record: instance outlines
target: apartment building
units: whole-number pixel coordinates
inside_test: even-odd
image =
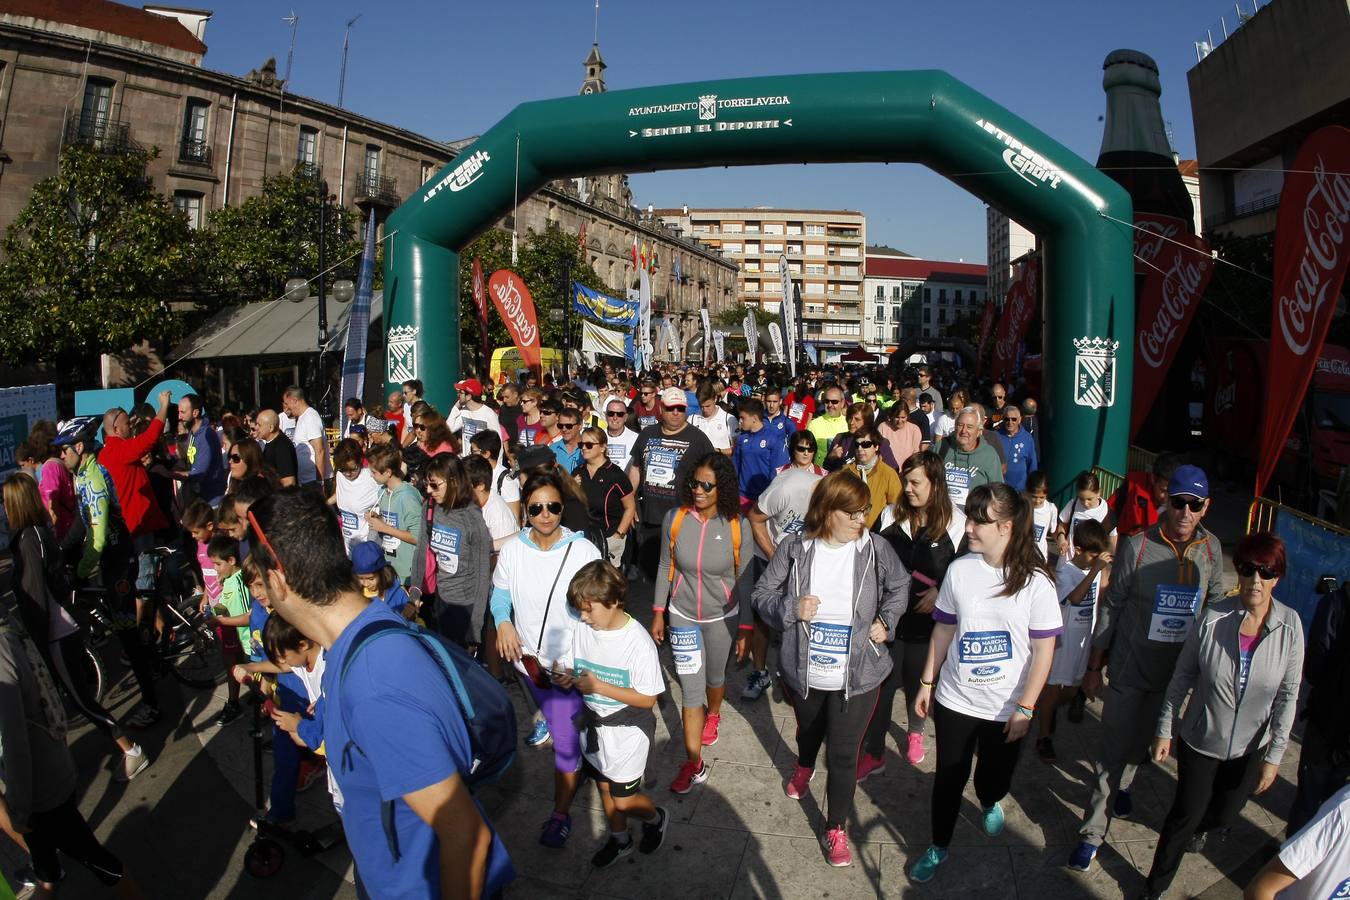
[[[869,247],[866,264],[864,315],[864,343],[869,352],[892,353],[903,341],[915,338],[944,338],[949,328],[965,317],[979,315],[989,294],[986,282],[988,266],[978,264],[920,259]]]

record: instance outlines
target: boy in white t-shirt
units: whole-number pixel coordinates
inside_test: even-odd
[[[1326,800],[1311,821],[1285,842],[1278,854],[1261,869],[1247,888],[1244,897],[1253,900],[1337,900],[1350,896],[1350,784]]]
[[[1031,502],[1034,538],[1043,558],[1049,561],[1049,538],[1055,532],[1059,511],[1056,504],[1048,499],[1048,478],[1042,471],[1033,471],[1028,476],[1025,491],[1026,498]]]
[[[1042,762],[1053,763],[1057,759],[1052,740],[1055,731],[1058,706],[1070,702],[1069,720],[1076,724],[1083,720],[1085,697],[1079,689],[1088,663],[1098,602],[1109,582],[1109,567],[1112,561],[1109,538],[1105,529],[1099,522],[1084,519],[1075,530],[1074,557],[1059,557],[1056,569],[1056,588],[1065,628],[1058,641],[1050,673],[1037,702],[1038,737],[1035,748]]]
[[[663,842],[670,815],[641,791],[648,756],[654,744],[655,717],[653,710],[664,686],[657,649],[646,629],[624,610],[627,582],[613,565],[597,559],[580,568],[568,587],[568,604],[587,626],[573,629],[573,673],[554,671],[553,680],[564,689],[574,687],[583,694],[585,725],[581,735],[585,768],[598,787],[612,834],[592,859],[593,867],[604,868],[632,852],[634,846],[628,831],[629,815],[643,823],[638,849],[646,855],[655,852]]]

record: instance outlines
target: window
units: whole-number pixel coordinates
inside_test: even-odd
[[[896,306],[892,308],[892,315],[893,321],[897,322],[901,321],[902,313],[902,306]]]
[[[808,282],[805,286],[805,292],[809,294],[825,294],[825,285],[820,282]]]
[[[901,325],[893,325],[893,341],[897,343],[901,341]]]
[[[926,287],[923,290],[923,299],[925,303],[930,302],[931,300],[931,289]]]
[[[806,274],[817,275],[825,275],[825,264],[807,264],[805,267]]]
[[[318,130],[309,126],[301,126],[298,139],[296,161],[301,164],[309,166],[317,165]]]
[[[900,301],[904,302],[909,301],[917,295],[920,289],[920,285],[915,283],[907,283],[903,285]]]
[[[202,205],[203,195],[195,192],[177,191],[173,196],[173,203],[175,210],[185,215],[191,228],[195,230],[200,228],[202,223]]]
[[[758,233],[760,230],[760,222],[747,221],[744,225],[745,232],[750,233]]]
[[[892,300],[897,302],[901,301],[901,286],[894,286],[892,289]]]
[[[824,245],[820,244],[806,244],[806,255],[811,256],[826,256]]]
[[[374,145],[367,145],[365,149],[364,158],[364,173],[368,183],[373,183],[377,181],[380,175],[381,161],[381,147]]]
[[[722,228],[723,233],[736,233],[738,234],[742,232],[742,224],[737,222],[726,222],[728,223],[723,223]]]
[[[825,233],[825,226],[822,224],[807,224],[805,227],[805,233],[808,235],[818,235],[823,236]]]
[[[768,259],[764,261],[764,271],[769,272],[780,272],[780,261],[777,259]]]
[[[947,300],[947,293],[945,288],[939,288],[938,299],[939,303],[945,303]]]
[[[724,253],[729,253],[738,254],[742,253],[743,244],[739,241],[733,242],[722,242],[721,248]]]
[[[756,254],[760,253],[760,244],[757,242],[747,242],[745,245],[745,254]]]
[[[766,223],[763,230],[765,234],[780,235],[784,234],[784,223]]]
[[[802,235],[802,227],[800,223],[788,223],[786,233],[789,235]]]
[[[947,309],[941,308],[938,315],[938,324],[943,325],[947,324]]]
[[[877,285],[876,290],[876,300],[880,301],[885,299],[885,289],[883,285]]]
[[[802,246],[800,243],[794,244],[789,243],[786,252],[793,255],[802,255]]]
[[[421,164],[421,179],[420,183],[424,184],[432,178],[437,170],[434,163],[424,161]]]
[[[111,121],[113,82],[97,78],[88,78],[86,85],[81,120],[82,126],[90,127],[96,132],[103,131]]]
[[[180,148],[179,159],[185,162],[209,163],[207,136],[209,105],[208,101],[193,98],[188,100],[186,107]]]
[[[763,245],[764,249],[763,252],[767,253],[778,254],[783,253],[783,243],[766,243]]]
[[[931,323],[932,319],[932,312],[931,308],[925,307],[923,311],[923,322],[926,324]],[[929,331],[925,328],[925,336]]]

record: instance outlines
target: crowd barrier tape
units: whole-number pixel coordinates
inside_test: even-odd
[[[1276,587],[1275,595],[1278,600],[1296,611],[1302,620],[1306,635],[1321,597],[1316,591],[1318,580],[1324,575],[1332,575],[1342,583],[1350,582],[1350,532],[1330,523],[1266,498],[1256,498],[1249,510],[1247,533],[1271,531],[1285,542],[1287,562],[1286,574]]]

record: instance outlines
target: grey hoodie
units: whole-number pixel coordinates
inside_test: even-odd
[[[853,568],[853,634],[862,638],[850,641],[845,698],[874,689],[891,673],[892,665],[889,649],[874,644],[866,637],[873,622],[880,618],[887,630],[887,641],[894,640],[896,624],[906,609],[910,592],[910,575],[888,543],[870,532],[865,532]],[[755,586],[752,597],[753,607],[770,627],[781,632],[780,665],[785,682],[797,694],[806,695],[808,655],[805,651],[808,639],[798,617],[799,599],[809,589],[809,577],[817,541],[793,535],[784,540]]]
[[[1294,721],[1305,646],[1300,618],[1292,609],[1274,600],[1252,655],[1246,687],[1239,698],[1240,659],[1239,630],[1246,614],[1239,598],[1233,596],[1210,605],[1185,641],[1160,714],[1157,736],[1173,738],[1175,722],[1180,721],[1179,736],[1196,750],[1208,756],[1225,760],[1247,755],[1266,745],[1264,762],[1279,765]],[[1185,696],[1195,689],[1183,716],[1181,709]]]
[[[438,526],[443,529],[442,534],[457,534],[458,568],[452,576],[439,569],[436,573],[436,596],[441,604],[472,607],[471,636],[481,634],[490,591],[492,540],[480,509],[475,505],[448,510],[435,504],[430,527],[423,528],[413,559],[412,586],[421,588],[426,567],[428,546]]]

